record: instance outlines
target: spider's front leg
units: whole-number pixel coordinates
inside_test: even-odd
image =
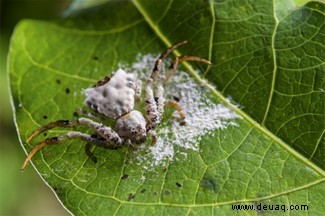
[[[164,105],[163,91],[164,93],[163,84],[165,81],[165,76],[160,76],[159,75],[162,68],[162,64],[165,58],[178,47],[183,45],[187,43],[187,41],[183,41],[174,45],[169,48],[162,54],[160,56],[156,61],[153,69],[149,79],[148,80],[146,86],[146,99],[145,103],[146,117],[148,121],[147,127],[147,131],[149,131],[155,129],[156,127],[160,122],[162,117]],[[158,82],[156,87],[156,91],[155,96],[153,90],[153,85],[155,81],[156,81],[158,77],[161,79]],[[175,70],[177,66],[178,65],[176,65]]]
[[[114,131],[111,128],[100,123],[95,122],[90,119],[86,118],[80,118],[75,121],[66,120],[62,120],[50,123],[38,129],[32,133],[30,137],[28,137],[27,142],[28,142],[34,137],[43,132],[56,127],[73,127],[79,125],[83,125],[88,127],[94,130],[98,136],[94,135],[85,134],[77,131],[73,131],[69,132],[65,135],[56,137],[48,138],[41,142],[33,148],[26,158],[24,164],[23,162],[22,170],[24,170],[27,164],[34,155],[43,148],[48,145],[57,144],[70,139],[78,138],[89,143],[105,148],[112,149],[116,149],[122,147],[123,144],[129,144],[128,140],[123,139]],[[87,149],[88,147],[86,145],[86,153],[88,153]]]
[[[164,89],[163,84],[168,81],[175,72],[179,64],[180,63],[186,61],[196,61],[205,63],[210,65],[212,63],[205,59],[195,56],[185,56],[175,57],[172,62],[165,76],[158,76],[161,70],[162,65],[162,61],[174,50],[178,47],[187,43],[187,41],[185,41],[172,46],[166,50],[157,60],[151,75],[147,82],[146,89],[146,111],[148,122],[147,130],[151,130],[156,128],[156,126],[160,123],[164,110],[164,106],[171,106],[175,108],[178,112],[181,118],[181,125],[185,125],[185,115],[178,103],[169,101],[165,102],[163,95]],[[155,97],[153,91],[153,85],[154,81],[156,81],[158,77],[160,77],[157,84],[156,88]]]
[[[153,84],[154,80],[151,78],[149,78],[148,82],[147,80],[146,91],[146,98],[145,103],[146,117],[148,121],[147,126],[147,131],[149,131],[155,129],[156,127],[160,122],[160,113],[158,110],[158,104],[155,99],[153,89]]]
[[[118,147],[107,142],[105,139],[97,137],[84,133],[83,133],[76,131],[72,131],[70,132],[69,132],[65,135],[61,136],[48,138],[36,145],[30,152],[26,158],[22,166],[21,170],[24,170],[26,166],[33,156],[39,151],[43,148],[48,145],[52,145],[61,143],[68,140],[78,138],[82,140],[92,144],[92,145],[96,145],[102,147],[111,149],[115,149]],[[96,157],[92,155],[92,156],[88,154],[89,148],[88,144],[87,144],[85,149],[88,156],[95,162],[96,162]]]
[[[146,107],[147,113],[147,119],[149,119],[150,124],[150,128],[153,129],[161,122],[164,111],[164,107],[173,107],[178,113],[180,117],[180,125],[182,126],[186,125],[185,119],[186,117],[181,107],[177,102],[173,101],[166,101],[164,97],[164,92],[163,83],[165,82],[165,78],[166,77],[162,76],[157,84],[154,98],[151,97],[153,97],[152,82],[149,82],[146,89],[147,93]]]
[[[202,62],[209,65],[213,64],[209,61],[200,57],[194,56],[187,56],[183,55],[185,56],[176,57],[173,59],[170,65],[165,77],[166,77],[165,81],[166,83],[175,72],[179,64],[179,63],[187,61],[193,61]]]
[[[160,72],[162,67],[162,63],[167,56],[177,48],[187,43],[187,41],[183,41],[183,42],[178,43],[174,45],[169,48],[162,54],[160,56],[156,61],[150,77],[151,79],[155,80],[157,76],[158,76]]]

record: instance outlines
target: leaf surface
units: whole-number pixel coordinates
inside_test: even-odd
[[[211,215],[233,213],[232,204],[253,204],[256,211],[244,211],[250,214],[260,214],[256,208],[259,203],[270,205],[308,205],[310,215],[324,213],[324,128],[324,3],[312,2],[302,7],[297,7],[290,1],[254,1],[111,1],[106,4],[63,19],[50,22],[31,20],[22,21],[16,28],[10,47],[9,64],[10,81],[17,127],[22,143],[37,128],[51,121],[74,118],[73,112],[83,105],[84,96],[82,90],[92,86],[96,81],[118,69],[120,65],[131,65],[137,61],[138,54],[158,54],[174,43],[187,40],[191,43],[177,50],[176,55],[188,54],[210,59],[214,66],[209,67],[199,64],[186,63],[180,68],[191,75],[214,104],[223,104],[240,116],[235,122],[222,129],[215,129],[197,139],[197,150],[187,150],[181,147],[175,152],[174,159],[163,166],[157,166],[150,170],[138,163],[133,163],[136,152],[131,152],[124,148],[112,151],[95,148],[94,153],[99,159],[95,165],[84,152],[85,143],[75,140],[45,148],[33,158],[33,163],[42,177],[53,189],[68,210],[77,215],[129,214],[156,215]],[[62,135],[68,130],[55,129],[45,133],[46,137]],[[23,145],[28,153],[38,141],[46,138],[41,135],[29,145]],[[167,116],[161,127],[166,129],[170,123]],[[272,210],[262,210],[266,214],[272,214]],[[91,133],[88,129],[80,128],[81,131]],[[206,112],[207,120],[211,114]],[[148,65],[149,72],[153,65]]]

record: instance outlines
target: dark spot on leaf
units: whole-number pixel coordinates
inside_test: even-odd
[[[124,174],[121,178],[123,180],[128,178],[129,177],[128,174]]]
[[[164,190],[164,194],[166,195],[170,195],[172,193],[168,190]]]
[[[45,119],[49,118],[45,115],[42,117]]]
[[[173,96],[173,99],[177,102],[181,101],[180,100],[180,98],[176,96]]]
[[[44,136],[47,136],[47,133],[43,133]]]
[[[96,55],[95,57],[94,55],[93,60],[97,60],[96,61],[99,59]]]
[[[143,189],[139,192],[143,193],[147,190],[145,189]]]
[[[56,191],[59,189],[56,187],[53,188],[55,192]]]
[[[186,126],[187,125],[185,121],[181,121],[180,124],[180,126]]]
[[[135,194],[130,193],[128,197],[128,201],[130,201],[130,200],[135,198]]]
[[[69,94],[70,93],[70,89],[68,88],[66,88],[65,92],[66,90],[66,94]]]
[[[178,182],[176,182],[176,186],[178,187],[182,187],[182,184]]]
[[[153,192],[153,195],[157,195],[157,192]]]
[[[57,84],[61,84],[61,80],[57,79],[56,82]]]
[[[256,198],[261,198],[265,195],[259,193],[257,195],[256,193]]]
[[[218,187],[217,180],[214,178],[205,178],[207,179],[202,179],[200,183],[200,184],[203,188],[209,190],[213,190],[216,194],[218,191]]]

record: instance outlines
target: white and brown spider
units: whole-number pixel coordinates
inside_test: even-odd
[[[141,81],[136,79],[133,74],[129,74],[120,68],[111,78],[106,77],[100,81],[94,86],[85,90],[86,99],[85,103],[92,111],[79,110],[78,112],[91,118],[80,117],[76,120],[61,120],[53,122],[39,128],[35,131],[27,138],[26,142],[29,143],[32,138],[45,131],[57,127],[72,127],[80,125],[91,128],[96,134],[89,134],[76,131],[71,131],[62,136],[48,138],[41,142],[32,149],[26,158],[22,166],[23,171],[33,156],[45,146],[59,143],[71,139],[78,138],[87,142],[85,149],[87,155],[96,163],[96,157],[89,151],[92,145],[110,149],[117,149],[123,146],[127,146],[133,148],[133,144],[139,144],[144,142],[148,136],[152,136],[152,142],[156,143],[155,128],[160,124],[164,110],[164,106],[170,106],[175,108],[179,113],[181,120],[181,125],[185,125],[185,115],[178,103],[174,101],[165,101],[163,95],[164,91],[163,84],[173,75],[177,68],[179,63],[185,61],[199,61],[208,64],[212,64],[207,60],[194,56],[185,56],[175,57],[172,61],[165,75],[160,74],[163,60],[174,50],[178,47],[187,43],[187,40],[172,46],[163,53],[156,61],[150,77],[146,83],[145,109],[146,113],[145,118],[140,111],[134,110],[134,103],[140,99],[141,93]],[[115,130],[99,122],[94,121],[95,119],[99,120],[103,117],[115,119]],[[156,89],[154,94],[153,88],[156,84]]]

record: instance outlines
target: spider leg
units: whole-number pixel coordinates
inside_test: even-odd
[[[141,100],[141,96],[142,84],[141,80],[137,80],[136,84],[135,85],[135,98],[136,102],[140,102]]]
[[[112,142],[117,145],[122,145],[123,141],[115,131],[114,131],[109,127],[91,120],[92,119],[84,118],[80,118],[76,120],[61,120],[53,122],[41,127],[33,132],[27,139],[26,142],[29,143],[32,138],[43,132],[56,127],[72,127],[76,126],[81,125],[87,126],[95,130],[101,137],[105,139],[109,142]]]
[[[187,43],[187,41],[184,41],[177,44],[176,44],[169,48],[162,54],[160,56],[156,61],[152,72],[150,77],[147,82],[146,87],[146,99],[145,104],[146,116],[149,123],[147,127],[147,131],[153,129],[160,123],[163,111],[164,102],[163,95],[163,88],[162,86],[164,82],[164,77],[162,76],[158,83],[156,87],[156,93],[154,97],[153,86],[153,84],[160,72],[162,67],[162,63],[165,58],[178,47],[183,45]],[[174,69],[176,70],[177,65]]]
[[[180,117],[180,124],[181,126],[185,126],[186,125],[186,121],[185,120],[186,116],[182,109],[182,108],[177,102],[173,101],[166,101],[165,104],[166,107],[171,107],[175,108],[178,113]]]
[[[156,145],[158,137],[157,139],[157,137],[154,130],[150,130],[149,132],[148,130],[148,136],[149,134],[152,138],[152,140],[151,145],[154,146]]]
[[[27,138],[26,142],[29,143],[34,137],[43,132],[51,129],[55,127],[71,127],[79,125],[78,121],[68,120],[57,120],[59,121],[52,122],[46,125],[41,127],[36,130]]]
[[[161,122],[164,110],[164,106],[171,107],[175,108],[176,110],[179,114],[181,119],[180,124],[180,125],[184,126],[186,125],[185,118],[186,117],[181,107],[177,102],[173,101],[165,101],[163,94],[164,92],[163,83],[165,82],[165,78],[161,77],[160,81],[157,83],[154,100],[156,103],[156,107],[155,104],[151,105],[151,110],[148,106],[149,113],[148,111],[150,117],[151,114],[151,124],[150,128],[154,128]],[[155,110],[152,109],[157,109]]]
[[[178,57],[175,57],[172,61],[167,72],[166,73],[163,83],[158,83],[157,87],[157,92],[159,91],[163,91],[163,89],[162,84],[168,81],[175,72],[179,64],[180,63],[186,61],[197,61],[205,63],[211,65],[211,62],[205,59],[195,56],[182,56]],[[173,101],[166,101],[164,104],[164,106],[174,107],[176,109],[180,116],[181,120],[180,125],[184,126],[186,125],[185,118],[186,117],[184,111],[183,113],[182,109],[178,103]],[[163,105],[160,105],[160,112],[163,113]],[[159,85],[160,88],[158,88]],[[161,87],[162,89],[162,90],[160,89]]]
[[[164,109],[165,102],[163,96],[164,89],[163,88],[163,84],[168,81],[175,72],[180,62],[189,61],[197,61],[202,62],[207,64],[211,64],[211,62],[202,58],[195,56],[185,56],[175,57],[172,62],[165,76],[161,76],[157,84],[156,88],[155,97],[153,91],[153,84],[156,80],[161,70],[163,60],[174,50],[178,47],[187,43],[187,41],[184,41],[174,45],[168,49],[159,57],[155,63],[155,65],[151,75],[147,82],[146,89],[146,103],[145,108],[147,116],[148,123],[147,130],[148,131],[153,129],[160,123]],[[175,107],[180,114],[182,121],[185,117],[185,114],[181,110],[180,105],[171,102],[166,104]],[[180,123],[184,125],[184,120]]]
[[[34,137],[40,133],[55,127],[71,127],[79,125],[87,126],[95,131],[97,135],[82,134],[84,133],[73,131],[69,132],[64,136],[48,138],[43,141],[34,147],[28,155],[22,167],[24,169],[28,162],[33,156],[37,152],[47,145],[59,143],[69,139],[75,138],[79,138],[83,140],[104,148],[115,149],[120,148],[124,144],[129,145],[130,142],[121,138],[116,132],[109,127],[91,120],[87,118],[80,118],[75,121],[66,120],[62,120],[50,123],[40,128],[33,132],[31,136],[27,139],[27,143]]]
[[[148,131],[155,128],[159,123],[159,114],[156,101],[155,100],[153,89],[153,79],[151,78],[149,78],[146,87],[146,94],[145,107],[147,122],[148,120],[147,127],[147,131]]]
[[[183,42],[178,43],[174,45],[169,48],[162,54],[160,56],[156,61],[154,67],[154,68],[150,77],[151,79],[155,80],[157,76],[158,76],[160,72],[162,67],[162,63],[165,58],[178,47],[183,45],[187,43],[187,41],[183,41]]]
[[[106,148],[113,149],[120,147],[106,141],[106,140],[99,137],[83,133],[76,131],[72,131],[65,134],[67,135],[61,136],[48,138],[36,145],[30,152],[26,158],[22,166],[21,170],[24,170],[26,166],[33,156],[39,151],[43,148],[48,145],[52,145],[60,143],[64,141],[76,138],[78,138],[89,143],[102,147]],[[90,156],[92,160],[94,159]],[[90,147],[85,147],[88,148]]]
[[[165,101],[163,94],[164,92],[163,84],[165,81],[165,77],[161,77],[158,83],[157,84],[155,93],[155,97],[153,99],[152,81],[153,83],[152,79],[147,85],[147,90],[146,88],[147,95],[146,106],[145,106],[147,117],[147,118],[149,122],[147,129],[147,130],[151,130],[155,128],[161,121],[163,114],[164,110],[164,106],[174,107],[178,112],[181,118],[181,123],[180,121],[181,126],[186,124],[184,120],[185,118],[185,114],[182,110],[182,109],[178,103],[173,101]]]
[[[197,61],[205,63],[209,65],[213,64],[209,61],[205,59],[195,56],[181,56],[179,57],[175,57],[172,61],[169,67],[169,69],[166,73],[165,77],[166,77],[165,81],[166,83],[175,72],[179,64],[180,63],[186,61]]]
[[[113,150],[120,148],[121,146],[110,145],[105,139],[101,137],[96,134],[94,134],[90,136],[92,140],[88,139],[84,139],[84,141],[88,141],[85,147],[85,152],[90,158],[94,163],[97,163],[97,158],[91,151],[91,147],[94,145],[96,145],[100,147],[107,148]]]
[[[165,80],[165,78],[163,75],[158,82],[156,86],[155,97],[156,98],[154,98],[157,105],[158,118],[159,122],[161,121],[164,110],[164,105],[165,101],[164,96],[164,91],[163,84]]]
[[[123,145],[124,141],[116,132],[109,127],[104,125],[100,123],[98,123],[90,119],[86,118],[80,118],[77,120],[80,125],[88,126],[88,127],[93,129],[101,138],[105,139],[106,142],[111,144],[117,147],[121,147],[119,146]]]

